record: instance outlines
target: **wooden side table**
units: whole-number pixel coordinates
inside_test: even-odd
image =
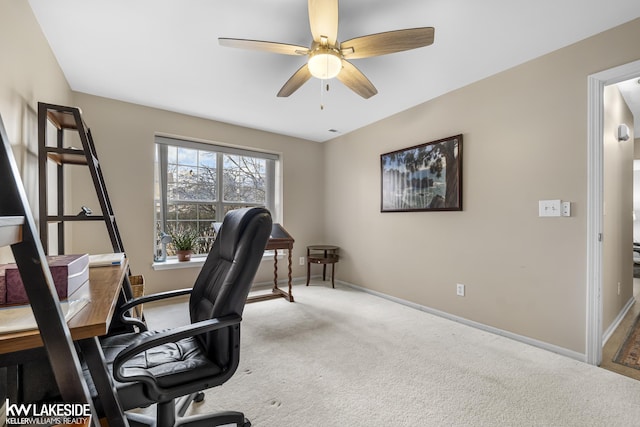
[[[308,287],[310,280],[310,274],[311,264],[323,264],[323,281],[326,281],[326,270],[327,264],[332,264],[331,278],[332,288],[335,288],[334,278],[335,272],[335,265],[339,260],[339,247],[330,245],[311,245],[307,247],[307,280],[306,284]]]

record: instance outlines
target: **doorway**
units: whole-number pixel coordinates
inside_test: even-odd
[[[587,363],[598,365],[602,362],[602,341],[603,335],[602,314],[603,310],[602,299],[603,273],[603,194],[604,190],[603,181],[603,170],[604,156],[603,149],[604,87],[640,76],[640,60],[631,63],[616,67],[588,76],[588,172],[587,231],[587,274],[586,359]]]

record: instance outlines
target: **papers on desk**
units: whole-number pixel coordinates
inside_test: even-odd
[[[124,261],[125,257],[125,253],[119,252],[121,253],[113,253],[97,254],[89,255],[89,267],[95,267],[108,266],[121,265]]]
[[[0,308],[0,334],[24,331],[27,330],[37,329],[37,325],[31,307],[27,305]],[[67,322],[85,306],[89,303],[89,298],[81,298],[61,302],[61,309]]]

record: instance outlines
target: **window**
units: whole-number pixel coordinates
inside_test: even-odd
[[[279,166],[279,156],[275,154],[163,137],[156,137],[156,195],[155,199],[156,255],[160,255],[161,247],[160,240],[162,233],[180,230],[195,230],[199,236],[194,251],[195,255],[208,253],[215,238],[213,223],[221,221],[228,211],[244,207],[263,206],[270,210],[275,219],[278,205],[276,193],[277,186],[277,170]],[[170,257],[176,253],[170,243],[167,247],[167,253]]]

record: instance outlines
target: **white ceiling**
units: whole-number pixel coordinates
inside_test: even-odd
[[[339,40],[385,31],[422,26],[435,26],[435,43],[431,46],[381,57],[352,60],[377,88],[380,93],[366,101],[335,80],[331,81],[330,91],[323,95],[324,110],[320,110],[321,96],[320,80],[312,79],[289,98],[277,98],[276,94],[289,77],[304,63],[304,58],[220,47],[217,37],[256,39],[309,46],[311,41],[305,0],[28,0],[72,89],[77,91],[316,141],[324,141],[349,132],[468,84],[640,16],[640,0],[543,0],[533,1],[493,0],[344,0],[340,1]]]

